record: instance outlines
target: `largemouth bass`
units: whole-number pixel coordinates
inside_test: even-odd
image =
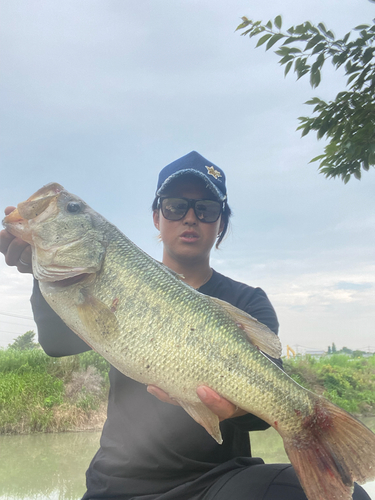
[[[207,385],[237,406],[263,419],[276,429],[282,437],[285,448],[309,500],[352,499],[353,480],[361,484],[375,478],[375,435],[360,422],[333,404],[299,386],[264,354],[276,358],[281,356],[281,345],[276,335],[252,317],[223,301],[203,295],[184,283],[180,277],[142,251],[116,228],[77,197],[69,193],[59,184],[54,183],[44,186],[3,220],[5,228],[31,245],[33,273],[47,302],[74,332],[124,374],[142,383],[158,386],[173,398],[220,443],[221,439],[218,417],[202,404],[196,394],[198,385]]]

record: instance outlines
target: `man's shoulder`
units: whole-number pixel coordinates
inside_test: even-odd
[[[204,286],[199,289],[202,293],[224,300],[237,307],[241,307],[246,303],[256,300],[260,296],[267,298],[267,296],[261,288],[251,286],[241,282],[242,281],[237,281],[214,270],[211,279]]]
[[[260,287],[254,287],[221,274],[214,270],[211,279],[198,290],[202,293],[221,299],[246,312],[262,323],[266,324],[270,329],[276,333],[278,332],[278,320],[274,309],[266,293]]]
[[[228,298],[234,298],[238,296],[244,297],[244,293],[248,299],[249,298],[260,293],[260,294],[264,294],[263,290],[257,287],[254,287],[239,281],[233,279],[218,272],[213,269],[213,274],[211,280],[207,284],[207,291],[211,291],[219,298],[223,298],[223,300],[227,300],[222,297],[215,294],[226,295],[228,295]]]

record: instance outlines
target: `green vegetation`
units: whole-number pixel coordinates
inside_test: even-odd
[[[287,360],[284,364],[286,372],[297,382],[306,388],[325,397],[342,408],[354,414],[369,415],[375,415],[375,355],[366,358],[362,356],[358,357],[341,354],[334,354],[330,356],[324,356],[318,359],[308,356],[298,356],[294,359]]]
[[[28,331],[24,334],[17,337],[11,345],[10,343],[8,347],[17,350],[28,350],[40,347],[38,343],[34,342],[35,332],[31,330],[29,331]]]
[[[99,355],[92,351],[73,356],[62,358],[52,358],[48,356],[39,348],[14,348],[13,343],[11,348],[0,350],[0,434],[14,433],[53,432],[69,430],[100,427],[104,421],[109,382],[108,377],[109,364]]]
[[[33,335],[19,337],[8,349],[0,349],[0,434],[43,432],[57,432],[71,430],[100,428],[104,423],[109,384],[108,375],[109,363],[93,350],[74,356],[55,358],[47,356],[38,344],[33,345]],[[321,394],[349,412],[364,415],[375,415],[375,355],[367,358],[357,351],[353,353],[348,348],[338,351],[333,343],[331,351],[335,353],[318,359],[308,356],[298,356],[294,359],[284,361],[285,370],[298,383],[316,393]]]
[[[336,70],[343,67],[348,78],[346,84],[348,90],[339,92],[334,101],[326,102],[316,96],[305,103],[314,106],[313,117],[299,117],[302,137],[312,131],[316,131],[318,139],[326,137],[329,141],[323,153],[310,161],[320,161],[319,171],[329,178],[340,176],[346,184],[352,175],[357,179],[361,178],[362,170],[368,171],[371,166],[375,166],[375,101],[374,97],[375,75],[375,24],[363,24],[353,28],[359,36],[353,37],[351,31],[341,38],[336,38],[334,34],[321,23],[314,25],[308,21],[282,32],[282,19],[280,15],[271,22],[253,21],[244,16],[237,30],[244,30],[241,35],[259,36],[256,47],[265,45],[266,50],[278,46],[275,52],[280,57],[279,64],[285,66],[285,76],[292,68],[299,78],[310,74],[310,84],[314,89],[320,84],[324,63],[329,60]]]

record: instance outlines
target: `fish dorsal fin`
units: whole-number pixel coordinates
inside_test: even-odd
[[[279,337],[266,326],[250,315],[225,301],[214,297],[209,298],[225,309],[242,330],[245,332],[249,340],[253,345],[258,347],[264,353],[274,358],[280,358],[282,353],[282,346]]]
[[[185,401],[175,398],[175,399],[180,405],[198,424],[202,425],[211,436],[220,444],[223,442],[219,424],[219,419],[217,415],[213,413],[210,409],[201,402],[193,403],[189,403]]]

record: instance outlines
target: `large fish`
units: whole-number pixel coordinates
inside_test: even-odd
[[[273,357],[280,357],[281,347],[277,336],[250,316],[223,301],[200,294],[182,281],[180,277],[144,253],[116,228],[77,197],[69,193],[59,184],[54,183],[43,187],[4,219],[3,224],[7,230],[31,244],[34,275],[46,300],[67,325],[122,373],[142,383],[157,385],[173,398],[220,443],[221,439],[218,418],[200,402],[196,394],[197,385],[207,385],[237,406],[263,419],[277,430],[309,500],[352,499],[353,481],[362,483],[375,478],[375,434],[343,410],[298,385],[271,361],[263,352]]]

